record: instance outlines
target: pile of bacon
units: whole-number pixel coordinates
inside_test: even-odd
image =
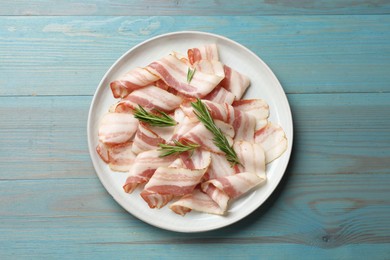
[[[277,125],[268,121],[269,111],[268,105],[264,100],[258,99],[240,100],[250,84],[249,78],[219,61],[218,49],[214,43],[196,48],[189,49],[186,56],[174,52],[144,67],[133,69],[117,80],[111,82],[110,86],[114,97],[119,99],[101,119],[98,133],[99,143],[96,149],[101,158],[106,162],[113,171],[129,172],[123,187],[125,192],[131,193],[138,187],[142,189],[140,195],[148,204],[150,208],[160,208],[172,201],[169,206],[175,213],[183,215],[192,210],[221,215],[227,212],[229,202],[266,181],[266,164],[279,157],[287,148],[287,142],[284,131]],[[213,143],[213,135],[197,118],[191,105],[198,98],[206,105],[216,125],[220,128],[239,158],[240,163],[233,166],[227,160],[224,153]],[[158,110],[166,112],[177,122],[177,126],[165,127],[152,126],[136,119],[133,114],[138,105],[151,112]],[[185,141],[201,145],[195,151],[161,157],[160,144],[170,144],[174,140]],[[188,80],[188,69],[195,71],[190,82]]]

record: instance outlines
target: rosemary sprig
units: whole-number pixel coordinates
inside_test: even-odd
[[[233,148],[229,143],[227,139],[222,132],[221,129],[216,126],[213,119],[210,114],[208,109],[202,102],[198,97],[197,102],[192,102],[191,104],[194,110],[194,113],[197,117],[214,136],[213,141],[218,148],[225,153],[226,158],[230,163],[233,166],[237,164],[241,164],[238,158],[236,153]]]
[[[175,126],[177,123],[174,119],[165,113],[165,112],[157,110],[156,111],[159,115],[151,113],[145,110],[142,106],[138,105],[138,109],[137,107],[134,112],[134,117],[143,122],[147,123],[152,126],[158,126],[162,127],[171,126]]]
[[[175,145],[165,144],[159,144],[160,149],[157,149],[162,152],[159,156],[159,157],[163,157],[175,154],[179,154],[188,151],[193,151],[197,148],[201,146],[198,144],[187,142],[180,142],[176,140],[173,140],[173,141]]]
[[[189,84],[191,81],[196,71],[196,68],[193,69],[193,70],[190,68],[188,68],[187,77],[187,83]]]

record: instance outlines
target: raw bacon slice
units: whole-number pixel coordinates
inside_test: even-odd
[[[264,100],[260,99],[248,99],[246,100],[238,100],[234,101],[232,105],[234,108],[247,113],[255,117],[256,119],[256,124],[255,129],[259,130],[267,125],[268,121],[267,119],[269,115],[269,107],[267,103]]]
[[[136,156],[131,150],[132,142],[128,142],[116,145],[108,146],[101,142],[100,141],[96,148],[97,152],[104,162],[106,162],[113,171],[120,171],[124,172],[128,171]]]
[[[279,126],[273,123],[269,122],[265,127],[255,132],[255,142],[261,145],[265,152],[265,159],[267,164],[271,162],[280,156],[287,148],[287,140],[283,129]]]
[[[200,71],[197,71],[194,73],[190,83],[187,82],[188,65],[182,62],[182,61],[171,55],[165,57],[148,65],[146,68],[152,73],[160,77],[166,84],[180,92],[186,95],[200,98],[206,95],[212,91],[219,83],[224,78],[216,75],[204,73]]]
[[[97,152],[102,160],[107,163],[109,162],[108,152],[108,148],[105,144],[100,141],[99,141],[97,146],[96,149]]]
[[[220,120],[225,122],[229,124],[233,124],[235,116],[235,109],[230,105],[225,103],[221,104],[213,102],[206,100],[201,101],[206,105],[210,113],[210,114],[214,120]]]
[[[229,124],[233,124],[234,118],[234,108],[231,106],[227,104],[221,104],[207,100],[202,100],[202,101],[207,107],[210,113],[211,117],[215,120],[219,120]],[[193,121],[198,121],[191,104],[191,102],[181,103],[181,108],[185,115]]]
[[[157,149],[159,144],[162,143],[166,143],[164,142],[166,141],[153,131],[150,128],[147,124],[143,123],[140,122],[138,126],[138,130],[135,135],[134,142],[133,140],[132,152],[136,154],[138,154],[144,151],[153,150]]]
[[[183,166],[181,167],[188,169],[194,170],[195,169],[207,169],[209,166],[211,162],[211,153],[207,151],[199,149],[197,149],[191,152],[180,153],[180,157]]]
[[[108,155],[109,155],[109,166],[113,171],[128,172],[131,167],[136,157],[136,156],[132,151],[132,142],[129,142],[121,144],[110,147]]]
[[[224,122],[220,120],[214,120],[215,125],[220,129],[221,129],[222,133],[227,137],[233,138],[235,135],[235,131],[233,126]]]
[[[199,60],[194,64],[194,68],[198,71],[209,74],[214,74],[222,78],[226,77],[225,76],[224,70],[224,66],[221,62],[213,60]]]
[[[243,172],[228,176],[217,179],[213,179],[203,183],[201,186],[203,191],[210,189],[209,185],[213,185],[216,188],[228,195],[231,200],[237,198],[259,184],[263,183],[266,179],[258,176],[257,174],[250,172]]]
[[[265,165],[264,152],[261,146],[257,144],[253,144],[249,142],[241,141],[235,143],[233,147],[240,161],[245,166],[236,166],[232,168],[225,158],[219,157],[218,159],[218,155],[212,155],[212,162],[208,170],[210,177],[208,181],[202,184],[202,190],[210,196],[219,206],[222,210],[226,210],[228,202],[231,198],[235,198],[239,196],[263,181],[266,179],[265,170]],[[235,173],[241,170],[246,172]],[[251,175],[259,176],[257,178]]]
[[[181,108],[180,106],[179,108],[178,108],[174,111],[174,115],[173,117],[178,124],[180,124],[184,121],[186,116],[182,109]]]
[[[149,151],[143,152],[137,155],[132,166],[129,171],[129,174],[123,188],[125,192],[130,193],[140,184],[148,182],[151,177],[159,166],[167,166],[171,164],[176,158],[172,156],[159,157],[161,151],[155,150],[151,150]]]
[[[252,115],[256,118],[257,121],[261,120],[266,119],[269,117],[269,107],[267,103],[264,100],[260,99],[246,99],[244,100],[237,100],[233,102],[232,106],[237,109],[244,112],[248,113]]]
[[[217,188],[213,185],[207,185],[203,187],[203,192],[204,192],[218,205],[222,212],[225,212],[227,209],[230,198],[224,191]]]
[[[178,125],[176,128],[172,137],[172,140],[177,140],[181,139],[181,138],[195,127],[200,122],[191,120],[189,117],[185,116],[184,120],[180,123]]]
[[[210,153],[205,151],[197,150],[190,156],[189,154],[181,156],[168,167],[159,167],[150,180],[145,186],[145,190],[141,194],[142,198],[146,201],[151,208],[156,207],[155,201],[164,201],[165,203],[157,206],[164,206],[167,202],[175,196],[182,196],[191,193],[200,182],[211,160]],[[159,198],[164,195],[163,199]]]
[[[170,205],[170,209],[176,213],[183,216],[192,210],[211,214],[222,215],[224,214],[224,210],[221,209],[208,195],[197,189],[192,193],[184,196],[175,202]]]
[[[134,90],[145,87],[158,80],[159,78],[143,68],[136,68],[131,70],[124,75],[120,78],[110,83],[110,87],[115,98],[123,98],[130,94]]]
[[[214,153],[211,153],[211,162],[205,175],[205,180],[221,178],[222,177],[232,175],[238,172],[238,168],[234,167],[231,167],[231,165],[227,160],[225,155],[218,154]]]
[[[209,101],[204,101],[209,110],[212,117],[216,120],[221,120],[233,126],[235,133],[234,140],[236,141],[240,140],[253,141],[256,123],[256,118],[251,115],[241,111],[228,104],[220,104]]]
[[[168,90],[171,88],[164,82],[164,81],[160,79],[161,80],[159,80],[154,83],[154,87],[155,86],[163,90],[165,90],[169,92]]]
[[[218,49],[216,44],[207,44],[209,45],[204,45],[199,47],[188,49],[187,53],[190,63],[193,64],[198,61],[203,60],[214,60],[218,61],[219,59]]]
[[[235,99],[237,100],[241,99],[246,90],[249,86],[250,85],[250,81],[248,77],[238,72],[226,65],[224,65],[225,78],[221,81],[220,85],[222,86],[235,95]]]
[[[136,107],[134,107],[134,104],[129,102],[125,100],[122,100],[120,101],[114,105],[114,109],[113,107],[115,113],[128,113],[133,114]]]
[[[236,141],[243,140],[251,142],[255,141],[254,140],[254,136],[256,124],[256,118],[250,114],[243,112],[239,110],[235,110],[234,112],[235,118],[234,116],[233,127],[236,133],[234,139]]]
[[[214,90],[204,97],[205,100],[208,100],[217,103],[223,103],[232,104],[236,96],[224,88],[220,87],[222,86],[217,86]]]
[[[173,199],[175,197],[171,194],[161,194],[147,190],[143,190],[140,194],[140,195],[147,203],[150,208],[156,208],[160,209]]]
[[[173,139],[172,138],[172,137],[176,128],[176,126],[165,127],[153,126],[149,126],[149,129],[155,133],[166,142]]]
[[[265,163],[265,154],[263,149],[261,145],[249,142],[244,141],[240,141],[234,143],[233,147],[236,152],[240,162],[244,168],[239,170],[254,173],[260,177],[264,179],[266,178],[265,171],[266,168]],[[237,167],[242,167],[241,165]]]
[[[158,87],[154,86],[150,86],[134,91],[122,101],[127,102],[127,105],[131,107],[136,108],[140,105],[146,110],[151,110],[156,109],[167,112],[172,111],[177,108],[181,104],[182,100],[181,98],[170,93]]]
[[[109,113],[104,115],[100,122],[99,129],[98,133],[99,141],[105,144],[112,145],[124,143],[130,140],[134,135],[138,127],[138,120],[134,118],[132,114],[116,113]]]
[[[181,168],[163,167],[159,167],[155,172],[152,177],[149,181],[145,186],[145,190],[161,194],[170,194],[176,196],[182,196],[191,193],[194,189],[197,184],[199,184],[206,169],[189,169]]]
[[[191,105],[191,102],[183,102],[180,106],[181,111],[183,112],[188,121],[197,122],[198,122],[198,120],[196,116],[193,112],[193,109]]]

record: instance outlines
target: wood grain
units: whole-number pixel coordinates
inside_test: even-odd
[[[0,238],[1,244],[0,256],[9,257],[16,252],[17,257],[29,254],[33,256],[46,257],[61,256],[61,254],[104,257],[108,254],[114,254],[119,258],[125,257],[131,251],[131,257],[139,257],[146,254],[151,257],[167,257],[180,254],[196,255],[196,257],[238,257],[244,250],[247,257],[254,257],[259,254],[277,258],[286,257],[286,252],[280,249],[292,250],[294,254],[299,255],[297,251],[302,250],[312,256],[330,257],[343,252],[348,259],[360,251],[362,258],[371,255],[381,258],[386,257],[389,252],[388,248],[390,227],[387,216],[390,212],[389,179],[387,175],[357,175],[352,178],[345,175],[301,175],[289,174],[276,192],[266,204],[243,221],[218,231],[195,234],[182,234],[160,230],[143,223],[122,210],[109,196],[96,179],[78,179],[28,180],[0,181],[2,193],[0,200],[2,206],[0,211],[1,231],[9,234]]]
[[[91,1],[29,1],[0,1],[0,259],[183,259],[389,259],[390,255],[390,83],[390,2],[381,0],[305,1],[270,0],[216,1]],[[104,189],[94,171],[87,148],[87,115],[92,96],[101,78],[114,61],[131,47],[153,36],[180,30],[197,30],[221,34],[243,44],[260,56],[273,70],[283,85],[292,109],[294,124],[294,143],[292,156],[286,173],[276,190],[262,206],[243,220],[220,230],[194,234],[185,234],[165,231],[144,223],[123,210]]]
[[[102,77],[116,59],[133,46],[151,37],[172,31],[189,30],[198,30],[221,34],[242,43],[261,57],[273,70],[287,93],[384,92],[390,92],[390,25],[390,16],[359,15],[357,16],[275,16],[263,17],[259,16],[249,17],[238,16],[208,17],[163,16],[157,17],[0,17],[0,68],[3,75],[0,79],[0,95],[92,95]]]
[[[138,1],[134,0],[126,1],[122,0],[118,1],[98,1],[94,0],[76,1],[68,1],[62,0],[50,1],[46,0],[34,1],[19,0],[21,1],[2,1],[0,4],[0,15],[26,15],[30,16],[57,15],[131,15],[209,15],[285,15],[291,14],[300,15],[304,14],[308,15],[319,14],[388,14],[390,11],[390,5],[388,1],[380,0],[345,0],[339,1],[333,0],[327,1],[323,0],[317,1],[259,0],[223,1],[184,1],[176,0],[162,1],[154,0]]]

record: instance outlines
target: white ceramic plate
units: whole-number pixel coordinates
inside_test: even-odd
[[[243,218],[262,205],[274,190],[280,181],[286,169],[290,157],[293,138],[293,129],[291,112],[287,98],[278,80],[266,64],[257,56],[245,47],[231,40],[221,36],[209,33],[185,31],[166,34],[152,38],[134,47],[117,60],[104,76],[97,89],[90,108],[87,126],[89,151],[97,174],[106,189],[121,206],[134,216],[156,227],[179,232],[196,232],[212,230],[229,225]],[[192,212],[183,217],[172,212],[167,206],[161,209],[150,209],[139,195],[140,189],[130,194],[126,194],[122,188],[126,178],[126,173],[112,172],[97,154],[95,149],[98,143],[98,127],[99,121],[103,114],[107,112],[110,105],[116,102],[111,93],[109,83],[116,79],[129,70],[138,66],[145,66],[175,50],[186,55],[186,49],[215,42],[218,46],[221,61],[238,71],[248,75],[251,81],[251,85],[244,98],[261,98],[267,101],[270,107],[270,121],[277,123],[285,130],[288,141],[288,149],[282,156],[267,166],[267,180],[266,184],[250,192],[231,203],[226,216],[221,216]]]

